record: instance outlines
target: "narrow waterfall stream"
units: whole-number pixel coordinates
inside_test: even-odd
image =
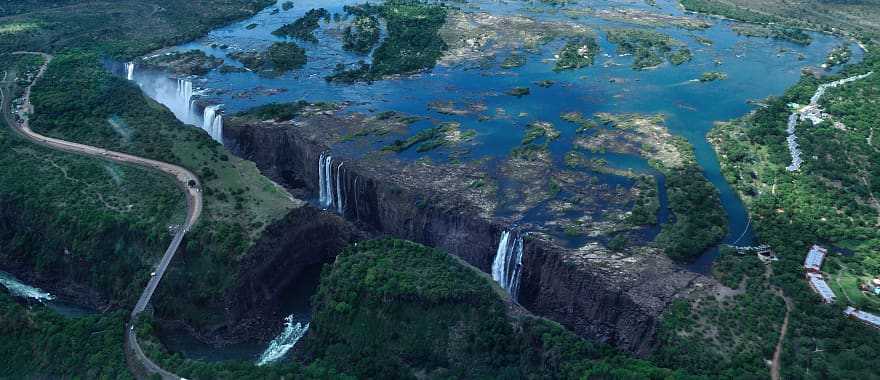
[[[134,80],[135,63],[133,62],[127,62],[126,64],[125,62],[126,79],[130,81]]]
[[[522,234],[514,230],[504,230],[501,236],[495,258],[492,267],[492,277],[497,282],[507,291],[513,301],[516,302],[518,297],[519,281],[520,281],[523,255],[523,241]]]
[[[344,214],[345,208],[345,197],[343,183],[344,178],[343,161],[336,165],[335,178],[334,181],[333,161],[332,156],[326,153],[322,153],[318,162],[319,204],[324,210],[333,209],[340,214]]]

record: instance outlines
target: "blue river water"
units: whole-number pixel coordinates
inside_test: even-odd
[[[319,43],[297,42],[307,50],[309,62],[303,69],[275,77],[268,77],[249,72],[229,73],[212,72],[197,81],[196,87],[210,89],[210,100],[223,104],[226,113],[233,112],[268,103],[300,100],[353,102],[352,111],[373,111],[394,110],[442,121],[457,121],[465,128],[477,130],[476,143],[465,158],[504,157],[520,143],[523,126],[534,120],[551,121],[560,131],[563,137],[550,145],[557,162],[570,149],[575,126],[560,119],[561,114],[574,110],[588,116],[598,112],[654,114],[662,113],[671,132],[684,137],[694,146],[697,159],[707,177],[718,189],[729,218],[730,231],[725,243],[751,244],[752,236],[745,207],[721,174],[718,159],[705,137],[715,122],[741,117],[754,107],[747,102],[780,94],[799,79],[802,68],[821,64],[831,49],[844,42],[835,37],[812,32],[812,43],[807,46],[770,38],[756,38],[737,35],[731,28],[732,22],[698,15],[689,16],[713,23],[708,29],[690,30],[667,26],[655,28],[585,16],[574,16],[551,6],[524,2],[473,1],[462,7],[469,12],[487,12],[494,15],[522,15],[544,21],[563,21],[587,26],[596,32],[602,52],[592,67],[555,73],[547,61],[565,42],[561,39],[547,44],[535,52],[527,53],[527,64],[519,68],[501,69],[497,64],[487,68],[477,68],[472,65],[440,66],[427,73],[367,84],[334,84],[323,79],[339,63],[347,64],[370,59],[341,49],[340,30],[345,23],[324,23],[316,33]],[[285,38],[270,35],[273,30],[296,19],[310,9],[323,7],[332,13],[343,13],[343,6],[361,3],[357,1],[305,0],[296,2],[290,11],[276,12],[270,7],[254,17],[213,31],[206,37],[175,47],[175,51],[198,49],[225,60],[229,65],[241,65],[225,54],[238,50],[259,50]],[[602,30],[622,27],[655,29],[686,43],[694,55],[693,60],[679,66],[664,65],[656,69],[637,71],[630,67],[632,57],[617,56],[615,45],[609,42]],[[462,116],[442,114],[428,110],[428,103],[453,101],[459,109],[478,103],[490,112],[501,109],[510,117],[478,121],[476,114]],[[637,9],[660,14],[685,15],[674,2],[661,0],[655,8],[639,2],[612,2],[590,2],[591,9]],[[706,83],[692,81],[706,71],[724,71],[729,79]],[[692,269],[706,273],[716,254],[713,249],[692,265]],[[638,158],[605,156],[611,166],[632,168]],[[506,96],[505,92],[516,86],[529,86],[532,94],[522,97]],[[558,83],[548,88],[533,85],[543,79]],[[402,158],[414,159],[423,155],[411,151],[400,154]],[[432,124],[424,121],[413,126],[413,133]],[[701,44],[696,37],[712,40],[712,46]],[[860,59],[861,51],[853,44],[855,59]],[[433,159],[442,159],[442,152],[428,154]]]
[[[718,189],[729,220],[729,232],[723,242],[749,246],[753,241],[748,215],[742,202],[721,174],[718,159],[705,136],[716,122],[742,117],[755,107],[748,102],[781,94],[801,77],[803,67],[817,68],[836,45],[849,44],[857,61],[863,53],[855,44],[829,35],[810,33],[813,42],[805,46],[782,40],[740,36],[731,29],[733,22],[700,15],[686,15],[674,0],[660,0],[655,7],[639,1],[601,1],[571,5],[568,9],[634,9],[665,15],[686,16],[712,23],[710,28],[690,30],[670,26],[652,27],[567,12],[540,2],[477,0],[455,4],[467,12],[485,12],[495,15],[520,15],[543,21],[566,22],[586,26],[596,33],[601,50],[593,66],[554,73],[552,57],[566,41],[559,38],[525,54],[528,62],[522,67],[502,69],[499,64],[512,51],[500,51],[493,65],[441,65],[428,72],[371,83],[344,84],[330,83],[323,79],[339,64],[350,64],[370,58],[342,50],[340,33],[346,22],[320,23],[317,43],[295,41],[306,50],[309,61],[304,68],[279,76],[263,76],[251,72],[221,73],[215,70],[202,77],[192,79],[205,100],[221,105],[227,114],[270,103],[304,100],[350,102],[349,112],[395,111],[427,117],[435,121],[458,121],[463,129],[475,129],[477,136],[466,154],[456,159],[502,159],[521,143],[526,124],[535,121],[551,122],[562,135],[549,146],[555,162],[560,165],[566,152],[571,151],[576,125],[563,121],[559,116],[572,110],[588,116],[601,112],[616,113],[663,114],[670,132],[687,139],[694,147],[697,160],[709,180]],[[343,6],[363,3],[359,0],[300,0],[289,11],[275,11],[283,1],[249,19],[214,30],[204,37],[161,52],[197,49],[224,60],[228,65],[241,66],[226,53],[243,50],[261,50],[285,38],[273,36],[271,32],[314,8],[325,8],[331,13],[344,14]],[[611,28],[643,28],[657,30],[685,43],[695,55],[691,61],[675,67],[667,63],[655,69],[638,71],[631,68],[632,57],[618,55],[614,44],[608,41],[604,30]],[[663,191],[664,179],[641,158],[630,155],[606,153],[601,155],[611,167],[656,175]],[[175,110],[163,94],[175,92],[176,79],[157,80],[155,75],[136,74],[134,79],[152,96]],[[166,344],[191,356],[217,359],[217,353],[174,332],[167,334]],[[430,110],[429,103],[452,101],[460,110],[477,103],[483,111],[451,116]],[[713,247],[689,267],[700,273],[708,272],[718,252]],[[449,158],[449,151],[440,150],[422,154],[409,150],[398,155],[405,160],[427,156],[438,162]],[[694,80],[707,71],[725,71],[727,80],[703,83]],[[519,85],[531,88],[529,96],[515,97],[504,93]],[[665,192],[661,191],[660,223],[669,219]],[[236,356],[253,357],[256,347],[242,347]],[[410,133],[435,125],[425,120],[411,126]],[[627,178],[610,175],[607,181],[631,185]],[[547,87],[535,86],[536,81],[554,80],[555,85]],[[538,207],[523,214],[541,219]],[[175,111],[182,120],[194,118]],[[697,38],[713,41],[708,47]],[[301,305],[289,309],[308,310]]]

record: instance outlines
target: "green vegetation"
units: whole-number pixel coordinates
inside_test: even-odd
[[[119,0],[97,6],[81,0],[45,1],[17,0],[3,3],[0,16],[9,16],[0,20],[0,30],[16,31],[14,35],[0,34],[0,53],[27,51],[57,52],[65,49],[76,48],[102,52],[113,57],[132,58],[161,48],[197,38],[215,27],[251,16],[274,2],[270,0],[231,0],[220,2],[205,0],[170,2],[166,0]]]
[[[558,57],[553,71],[561,71],[571,69],[575,69],[592,65],[595,57],[599,51],[599,47],[594,37],[582,37],[568,41],[564,47],[557,53]]]
[[[276,42],[269,47],[267,55],[268,60],[275,72],[283,72],[300,68],[305,65],[306,59],[305,50],[293,43],[281,42]]]
[[[646,361],[631,358],[606,346],[585,341],[552,322],[527,315],[509,315],[504,292],[488,276],[446,253],[407,241],[388,239],[361,242],[344,250],[334,263],[325,266],[315,300],[315,311],[308,335],[300,342],[298,358],[307,362],[291,361],[260,367],[244,362],[231,361],[208,363],[184,359],[178,354],[170,354],[154,336],[155,322],[144,316],[137,323],[137,333],[146,353],[163,367],[190,379],[345,379],[378,378],[412,379],[419,378],[466,378],[509,379],[513,378],[604,379],[696,379],[681,372],[659,368]]]
[[[362,15],[356,17],[352,24],[348,26],[344,29],[343,40],[343,48],[352,51],[363,54],[369,53],[378,42],[380,37],[380,25],[378,20],[375,16],[369,15]]]
[[[741,35],[753,37],[775,38],[789,41],[803,45],[809,45],[812,41],[812,37],[800,29],[777,25],[741,24],[731,27],[734,31]]]
[[[526,316],[519,317],[509,316],[499,295],[504,293],[487,276],[444,253],[412,243],[398,240],[366,241],[345,250],[329,270],[323,273],[311,330],[304,342],[304,351],[319,362],[356,378],[415,378],[421,374],[434,378],[685,378],[684,374],[654,367],[648,362],[627,358],[606,347],[584,341],[551,322]]]
[[[440,147],[463,141],[472,139],[475,135],[475,131],[467,131],[461,134],[459,130],[460,124],[453,122],[446,122],[437,127],[427,128],[422,130],[405,140],[395,140],[392,144],[382,148],[383,151],[389,151],[399,153],[409,149],[413,146],[418,145],[417,152],[422,153],[430,151]]]
[[[513,96],[520,97],[525,96],[530,94],[530,90],[529,87],[515,87],[507,91],[507,94]]]
[[[576,132],[579,133],[585,132],[591,129],[598,127],[598,124],[594,121],[585,117],[579,112],[566,112],[560,116],[561,119],[574,124],[578,125]]]
[[[447,46],[438,33],[446,18],[446,9],[443,5],[411,0],[391,0],[380,6],[378,10],[380,15],[386,22],[388,35],[372,54],[372,64],[360,63],[356,68],[349,68],[343,65],[337,67],[335,73],[325,78],[329,81],[348,83],[360,81],[374,81],[389,75],[412,73],[433,68]]]
[[[524,66],[526,63],[526,56],[521,54],[512,54],[505,58],[505,59],[501,64],[501,68],[505,69],[509,69]]]
[[[727,79],[728,75],[726,73],[717,71],[711,71],[702,73],[699,79],[700,82],[709,82]]]
[[[318,29],[321,18],[326,22],[330,22],[330,15],[328,11],[323,8],[310,10],[303,16],[291,23],[287,24],[272,32],[273,35],[295,38],[314,43],[319,42],[313,32]]]
[[[690,60],[692,56],[689,50],[683,42],[676,40],[665,34],[653,31],[637,29],[612,29],[607,32],[609,41],[618,45],[618,53],[625,54],[630,54],[634,56],[633,68],[639,70],[658,66],[664,62],[664,58],[668,60],[673,64],[678,65]]]
[[[300,68],[306,64],[307,58],[304,49],[292,42],[275,42],[265,52],[247,51],[242,51],[229,53],[228,56],[240,62],[249,70],[261,73],[267,73],[275,75]]]
[[[4,289],[0,289],[0,354],[3,358],[3,364],[0,368],[0,378],[32,378],[38,373],[39,377],[54,378],[86,378],[131,379],[123,352],[124,342],[124,320],[127,315],[122,311],[96,316],[66,318],[41,305],[28,308],[19,305]]]
[[[167,225],[183,222],[185,210],[183,195],[171,179],[151,171],[58,152],[28,142],[12,131],[0,116],[0,206],[4,211],[0,224],[7,226],[0,233],[0,259],[7,265],[33,269],[37,278],[60,284],[75,282],[96,290],[99,296],[124,304],[132,304],[146,282],[152,263],[164,250],[171,238],[167,230]],[[7,71],[9,79],[17,78],[12,86],[4,87],[3,93],[20,95],[27,80],[42,63],[41,57],[29,55],[0,55],[0,71]],[[108,119],[96,120],[110,128]]]
[[[674,217],[674,221],[663,225],[661,232],[656,239],[669,257],[679,261],[690,261],[701,255],[704,251],[721,240],[727,232],[727,223],[726,214],[721,204],[719,192],[703,175],[702,170],[693,158],[693,148],[682,138],[677,138],[678,149],[689,157],[681,167],[660,167],[661,171],[666,177],[666,185],[668,197],[668,206]]]
[[[852,56],[852,52],[848,44],[842,44],[842,45],[835,47],[829,54],[824,65],[827,69],[840,65],[845,64],[849,62]]]
[[[521,143],[523,145],[529,145],[539,139],[544,139],[545,144],[557,139],[562,135],[550,122],[535,121],[528,125]]]
[[[634,225],[654,225],[658,223],[658,215],[660,208],[660,203],[657,182],[652,176],[638,176],[636,186],[638,190],[638,197],[634,205],[628,218],[628,222]]]
[[[156,307],[162,310],[194,318],[206,318],[216,314],[205,312],[235,280],[236,266],[266,226],[284,215],[295,205],[286,192],[261,175],[254,164],[232,156],[201,130],[183,125],[168,111],[143,95],[138,87],[103,70],[95,54],[78,52],[56,56],[43,78],[34,88],[33,101],[36,109],[31,126],[40,133],[177,164],[196,172],[202,181],[205,203],[201,220],[189,234],[184,249],[190,253],[182,266],[171,267],[159,291]],[[164,225],[154,225],[153,229],[163,229]],[[161,254],[163,247],[151,253]],[[89,236],[79,229],[78,234]],[[173,293],[174,297],[162,297]]]
[[[589,136],[583,136],[575,143],[592,150],[599,148],[620,153],[640,155],[664,176],[669,208],[673,217],[661,226],[661,230],[655,241],[671,259],[683,262],[691,261],[718,242],[727,232],[727,218],[718,191],[704,176],[701,167],[697,164],[693,148],[684,138],[671,135],[664,125],[664,115],[647,116],[635,114],[597,114],[598,118],[612,129],[605,128]],[[637,210],[647,220],[653,207],[650,200],[639,200],[643,205],[651,207],[644,210]]]
[[[725,2],[710,0],[678,0],[686,10],[694,12],[713,14],[736,20],[755,23],[769,23],[778,21],[778,18],[757,12],[750,9]]]
[[[766,377],[767,367],[758,363],[769,357],[776,334],[784,308],[779,296],[768,295],[771,286],[778,288],[791,300],[794,308],[782,352],[782,377],[804,379],[847,378],[868,378],[877,376],[872,354],[880,345],[880,334],[875,330],[844,318],[841,312],[849,292],[838,293],[838,304],[822,305],[803,277],[802,263],[810,244],[844,247],[854,252],[852,257],[830,257],[823,268],[828,272],[829,283],[836,289],[855,286],[849,278],[875,276],[880,269],[876,246],[880,240],[876,227],[878,211],[873,205],[872,195],[875,191],[877,153],[870,138],[879,116],[880,80],[876,75],[830,90],[821,103],[834,120],[842,122],[845,128],[836,128],[830,121],[807,128],[797,128],[798,138],[805,160],[799,171],[792,173],[785,170],[790,161],[785,132],[790,103],[806,104],[820,83],[819,79],[807,75],[781,97],[769,99],[765,107],[742,119],[718,125],[709,136],[720,156],[723,173],[747,204],[758,241],[771,245],[779,261],[772,263],[772,275],[764,279],[764,266],[746,262],[734,265],[720,261],[719,276],[727,286],[745,277],[747,292],[712,309],[670,316],[678,327],[662,332],[667,347],[673,347],[660,363],[698,373],[724,373],[723,378]],[[733,340],[720,339],[710,330],[682,334],[687,325],[704,325],[700,320],[706,315],[717,315],[728,319],[750,334]],[[880,68],[880,57],[871,52],[861,64],[848,66],[840,75],[823,78],[822,83]],[[750,345],[755,349],[733,351],[735,356],[727,349],[733,341]],[[726,353],[719,356],[699,356],[703,352]],[[768,297],[774,300],[772,305],[759,305]],[[695,309],[696,299],[686,308]]]

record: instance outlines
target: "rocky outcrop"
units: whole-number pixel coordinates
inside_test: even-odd
[[[527,238],[520,298],[521,304],[534,313],[557,321],[584,337],[609,343],[628,351],[642,355],[648,355],[655,345],[654,335],[660,316],[667,304],[702,277],[679,268],[654,250],[646,248],[636,254],[613,254],[600,247],[586,247],[574,250],[562,248],[536,234]],[[389,160],[366,157],[355,159],[334,146],[334,173],[339,162],[343,162],[341,179],[345,201],[344,216],[365,229],[443,249],[488,273],[506,222],[488,215],[486,206],[476,204],[468,198],[437,184],[436,178],[456,178],[453,172],[443,174],[419,172],[426,166],[395,164]],[[285,186],[302,199],[316,199],[318,192],[318,162],[322,152],[331,150],[323,141],[332,141],[321,128],[306,128],[301,125],[268,122],[251,125],[228,126],[224,132],[226,145],[243,158],[254,161],[266,175]],[[444,166],[431,166],[432,171],[457,170]]]

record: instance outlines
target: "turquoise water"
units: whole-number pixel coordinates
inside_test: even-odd
[[[730,232],[724,242],[748,245],[753,240],[746,211],[741,201],[721,175],[717,157],[705,137],[715,122],[741,117],[753,109],[747,102],[782,93],[799,79],[802,68],[821,64],[831,49],[843,42],[836,37],[813,33],[813,41],[808,47],[774,39],[741,37],[731,31],[732,22],[696,15],[690,17],[711,21],[714,25],[708,29],[688,30],[671,27],[654,28],[582,16],[574,18],[541,3],[485,1],[470,1],[458,6],[468,11],[525,15],[536,19],[564,21],[585,25],[597,31],[602,51],[592,67],[556,73],[551,63],[546,62],[565,42],[557,39],[527,56],[527,65],[512,69],[502,69],[498,66],[508,52],[496,57],[495,64],[482,68],[472,64],[438,67],[428,72],[409,77],[366,84],[332,84],[323,79],[339,63],[350,64],[366,58],[341,50],[340,31],[344,23],[323,23],[317,33],[318,43],[296,42],[307,50],[309,62],[303,69],[277,77],[267,77],[248,72],[223,74],[215,71],[197,80],[196,87],[209,89],[203,98],[223,105],[227,114],[267,103],[301,100],[351,102],[350,111],[377,111],[392,110],[429,117],[435,121],[457,121],[466,129],[477,130],[475,142],[460,159],[503,159],[519,144],[526,124],[538,120],[551,122],[563,135],[549,146],[558,166],[571,148],[576,126],[560,119],[562,113],[576,111],[588,116],[598,112],[621,113],[664,114],[671,133],[684,137],[694,146],[697,159],[707,177],[718,189],[729,218]],[[343,5],[358,4],[362,1],[303,0],[294,2],[293,10],[274,13],[271,7],[252,18],[212,31],[207,37],[172,48],[178,51],[200,49],[233,65],[240,65],[226,56],[227,50],[212,48],[210,44],[229,45],[231,50],[263,49],[274,42],[285,40],[269,34],[275,29],[296,19],[310,9],[322,7],[333,13],[342,13]],[[631,69],[632,57],[619,57],[601,29],[618,27],[656,29],[686,43],[694,55],[694,60],[679,66],[664,65],[654,70],[636,71]],[[676,2],[659,0],[657,8],[638,2],[606,1],[570,5],[574,9],[634,8],[664,14],[683,15]],[[428,104],[435,101],[454,101],[459,109],[473,103],[485,105],[487,115],[493,116],[496,109],[503,109],[508,117],[479,121],[477,113],[463,116],[445,115],[429,110]],[[610,166],[655,174],[642,159],[626,155],[606,155]],[[399,155],[402,159],[415,159],[426,155],[441,162],[451,153],[442,149],[421,155],[412,149]],[[722,71],[728,73],[728,80],[705,83],[693,82],[705,71]],[[712,249],[691,266],[694,271],[707,272],[718,251]],[[544,215],[538,206],[524,214],[523,222],[540,223]],[[507,90],[518,86],[530,86],[531,94],[520,98],[504,95]],[[410,134],[434,125],[429,120],[412,125]],[[142,86],[154,85],[155,77],[135,76]],[[549,79],[557,82],[552,87],[542,88],[532,83]],[[705,46],[696,41],[697,36],[713,40],[713,46]],[[861,59],[861,51],[852,44],[856,60]],[[267,94],[265,89],[284,89],[281,93]],[[244,28],[252,22],[259,25],[250,31]],[[660,219],[668,216],[665,207]],[[626,182],[619,178],[610,182]]]

